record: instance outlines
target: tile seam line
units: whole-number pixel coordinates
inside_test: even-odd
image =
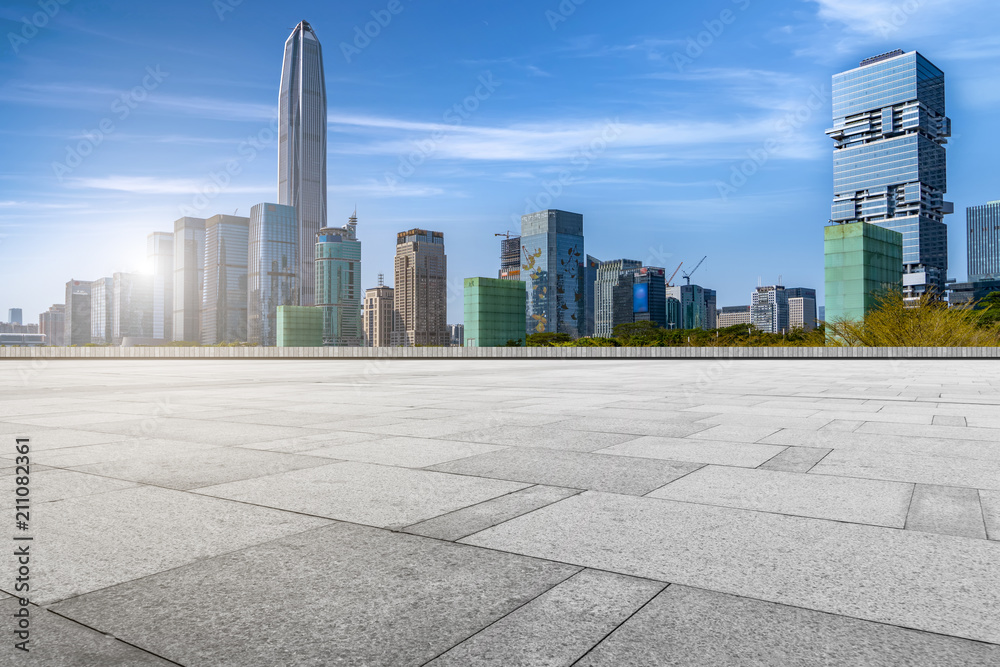
[[[673,584],[667,583],[661,589],[654,594],[622,621],[589,648],[578,658],[571,663],[570,667],[574,667],[582,660],[604,642],[613,634],[654,601],[665,591],[669,589]]]
[[[454,515],[459,512],[484,505],[491,502],[505,498],[542,486],[549,486],[540,484],[532,484],[532,485],[519,489],[511,491],[505,494],[492,498],[487,499],[479,502],[426,519],[405,526],[398,530],[392,532],[406,532],[410,529],[425,523]],[[420,534],[418,533],[409,533],[412,534]]]
[[[436,655],[428,661],[421,663],[421,667],[424,667],[458,647],[484,632],[499,622],[547,594],[553,591],[554,589],[572,579],[588,568],[581,566],[572,566],[580,568],[568,576],[552,585],[510,611],[500,616],[465,638]]]

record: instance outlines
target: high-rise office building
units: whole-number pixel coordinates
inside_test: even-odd
[[[324,346],[362,346],[364,338],[363,324],[361,317],[362,294],[361,281],[361,243],[357,238],[357,218],[355,212],[344,227],[321,229],[315,238],[316,306],[323,310],[324,328]]]
[[[722,308],[717,311],[717,328],[720,329],[738,325],[751,325],[751,305],[743,306],[728,306]]]
[[[968,279],[969,283],[1000,279],[1000,201],[995,201],[984,205],[967,208],[967,239]]]
[[[445,253],[443,233],[418,229],[398,233],[395,260],[394,320],[393,345],[406,347],[418,345],[443,346],[448,345],[447,319],[447,262]]]
[[[602,262],[598,259],[588,254],[586,257],[584,265],[584,298],[585,302],[584,327],[582,334],[585,337],[596,336],[596,292],[597,270]]]
[[[788,298],[789,316],[789,330],[800,329],[807,332],[816,328],[817,322],[816,289],[808,288],[786,288],[786,293]]]
[[[499,279],[512,280],[520,280],[521,258],[521,236],[511,236],[501,240],[500,269],[498,275]]]
[[[477,277],[464,279],[464,318],[465,324],[463,345],[470,347],[494,347],[505,346],[508,341],[525,341],[524,318],[526,299],[525,284],[521,281]]]
[[[64,330],[64,344],[68,346],[83,346],[91,343],[91,281],[82,281],[72,280],[66,283]]]
[[[184,217],[174,222],[174,269],[173,306],[174,310],[172,332],[174,341],[201,342],[201,311],[203,299],[205,253],[205,220],[200,218]]]
[[[91,286],[91,333],[92,343],[107,345],[113,343],[114,280],[111,276],[93,282]]]
[[[697,285],[684,284],[686,285],[673,285],[667,288],[667,296],[677,301],[680,308],[680,319],[667,328],[687,329],[710,329],[715,328],[716,318],[716,292]]]
[[[39,330],[46,338],[46,344],[52,346],[61,346],[65,345],[65,304],[55,304],[50,307],[48,311],[39,315]]]
[[[299,265],[299,246],[297,218],[293,207],[269,203],[262,203],[252,207],[249,228],[247,280],[248,284],[247,325],[248,343],[271,347],[277,345],[277,307],[298,305],[299,291],[298,275]]]
[[[147,236],[147,257],[152,262],[153,278],[153,307],[152,338],[165,341],[173,341],[173,315],[174,251],[174,239],[172,233],[162,232],[153,232]]]
[[[464,332],[465,328],[463,324],[449,324],[447,326],[449,338],[449,344],[453,347],[464,347],[465,336]]]
[[[153,338],[154,302],[154,276],[147,274],[123,273],[113,273],[112,343],[119,346],[125,337],[148,340]]]
[[[866,222],[903,234],[903,287],[907,298],[914,298],[929,290],[944,295],[948,265],[946,215],[953,212],[953,205],[943,200],[947,189],[945,144],[951,133],[951,123],[945,112],[945,74],[920,54],[898,50],[863,61],[860,67],[833,76],[833,128],[826,132],[834,141],[834,195],[831,223]]]
[[[598,337],[609,338],[613,336],[614,326],[623,322],[615,318],[615,308],[614,289],[618,285],[622,272],[638,269],[643,265],[639,260],[621,259],[600,262],[594,270],[595,280],[593,289],[594,297],[594,335]]]
[[[23,317],[21,308],[10,308],[8,312],[8,322],[14,324],[22,324],[22,317]]]
[[[522,216],[521,229],[523,251],[521,280],[525,282],[527,291],[526,326],[528,333],[564,333],[578,339],[586,329],[583,215],[557,210],[546,210]]]
[[[383,286],[381,274],[378,287],[366,289],[363,314],[365,343],[365,347],[388,347],[392,345],[392,335],[394,328],[394,288]]]
[[[623,270],[620,274],[618,282],[613,289],[613,306],[614,320],[612,329],[619,324],[646,321],[654,322],[662,328],[668,328],[668,313],[665,277],[665,269],[658,267],[641,267]]]
[[[299,265],[296,271],[299,280],[300,294],[298,303],[303,306],[315,305],[314,245],[317,233],[327,224],[327,99],[321,45],[309,22],[302,21],[294,29],[285,44],[279,96],[279,154],[278,203],[294,207],[298,224]]]
[[[789,329],[788,295],[783,285],[759,286],[752,295],[751,310],[751,324],[759,330],[766,333],[787,333]]]
[[[246,341],[247,327],[247,269],[249,250],[249,217],[218,215],[206,220],[204,282],[202,309],[201,342],[205,345]]]
[[[849,224],[831,225],[824,228],[825,279],[825,314],[824,321],[835,322],[842,319],[861,321],[869,310],[873,307],[880,292],[888,288],[897,289],[902,286],[903,270],[903,234],[868,223],[859,222]]]

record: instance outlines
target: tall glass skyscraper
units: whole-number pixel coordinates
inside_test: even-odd
[[[943,296],[948,268],[946,214],[953,213],[953,205],[943,199],[947,190],[945,145],[951,133],[951,124],[945,110],[945,74],[919,53],[899,50],[864,60],[859,67],[833,76],[833,128],[826,132],[834,141],[834,197],[831,219],[833,223],[866,222],[903,233],[903,288],[910,299],[932,289]]]
[[[174,248],[173,321],[172,332],[174,341],[201,342],[201,312],[203,296],[205,256],[205,219],[188,217],[183,217],[174,222]]]
[[[309,23],[302,21],[295,28],[285,44],[279,99],[279,154],[278,203],[295,207],[298,225],[300,305],[315,306],[314,247],[316,234],[326,225],[327,217],[327,100],[321,45]]]
[[[172,331],[174,318],[173,296],[174,276],[174,234],[165,232],[153,232],[147,236],[147,255],[153,266],[153,320],[151,336],[156,339],[167,341],[173,341]]]
[[[521,229],[523,252],[521,278],[527,285],[526,329],[529,334],[547,332],[566,333],[575,338],[579,338],[586,328],[585,289],[585,259],[582,215],[558,210],[547,210],[522,216]]]
[[[967,233],[968,281],[974,282],[1000,279],[1000,201],[994,201],[982,206],[968,207],[967,212]]]
[[[236,216],[218,215],[206,220],[205,244],[204,283],[202,309],[201,342],[205,345],[246,341],[247,325],[247,266],[248,262],[249,218]]]
[[[252,207],[249,230],[247,279],[248,283],[247,326],[248,343],[272,347],[277,344],[277,307],[282,306],[297,306],[299,297],[297,272],[299,267],[298,227],[294,207],[268,203],[261,203]]]
[[[324,228],[317,234],[315,249],[316,271],[316,305],[323,309],[323,341],[325,346],[363,346],[363,333],[361,313],[361,244],[356,235],[357,219],[356,214],[351,216],[347,225],[341,228]]]

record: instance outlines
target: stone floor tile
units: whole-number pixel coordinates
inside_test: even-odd
[[[790,446],[758,467],[761,469],[789,472],[807,472],[832,451],[832,449]]]
[[[32,450],[32,460],[45,465],[65,468],[126,460],[136,460],[145,457],[170,453],[181,455],[209,451],[218,446],[190,441],[168,440],[149,438],[130,438],[114,442],[83,446],[75,446],[37,451]]]
[[[933,416],[933,425],[965,427],[968,426],[965,416],[945,415],[937,414]]]
[[[571,429],[564,426],[554,427],[550,425],[533,426],[503,425],[495,427],[458,432],[447,435],[442,439],[484,443],[507,446],[532,447],[588,452],[633,439],[638,436],[631,434],[592,432]]]
[[[43,470],[41,466],[30,465],[29,472],[30,505],[34,505],[129,488],[138,486],[135,482],[123,481],[74,471],[48,468]],[[11,469],[8,476],[4,478],[4,491],[0,499],[0,507],[15,507],[14,483],[17,476],[16,469]],[[0,472],[0,477],[5,473]]]
[[[418,523],[404,528],[404,532],[450,541],[454,541],[503,522],[580,493],[580,490],[538,485],[530,487]]]
[[[907,519],[907,510],[913,490],[912,484],[850,478],[842,478],[758,469],[752,470],[730,467],[707,466],[650,493],[647,497],[706,504],[791,515],[898,528],[903,528]]]
[[[1000,490],[1000,463],[969,458],[881,453],[862,450],[840,449],[833,451],[811,470],[811,474],[858,477],[944,486],[963,486],[973,488]]]
[[[668,422],[646,419],[636,414],[636,418],[628,418],[593,416],[584,417],[557,423],[549,427],[563,427],[567,429],[618,434],[651,435],[666,437],[686,437],[704,430],[709,429],[710,425],[684,421]]]
[[[986,526],[989,539],[994,540],[1000,540],[1000,491],[994,491],[980,490],[979,492]]]
[[[354,462],[344,462],[198,489],[197,493],[378,527],[400,528],[525,488],[527,484],[426,471]]]
[[[814,667],[910,667],[921,665],[940,667],[986,667],[1000,663],[1000,647],[740,597],[675,585],[666,589],[577,664],[581,667],[616,667],[623,665],[677,667],[716,667],[724,665],[755,667]]]
[[[432,470],[474,476],[580,489],[591,489],[617,493],[642,495],[700,467],[695,464],[588,453],[516,447],[433,466]]]
[[[663,583],[629,577],[612,573],[584,570],[486,628],[429,663],[428,667],[464,667],[475,665],[506,667],[521,665],[537,667],[571,665],[664,588]]]
[[[365,527],[337,524],[231,553],[70,600],[55,606],[54,611],[183,664],[243,667],[250,665],[353,665],[401,667],[421,665],[556,586],[579,570],[575,567]]]
[[[645,436],[603,449],[596,453],[622,456],[669,460],[706,464],[728,465],[754,468],[769,460],[783,451],[784,447],[733,442],[721,442],[688,438],[668,438],[652,436]]]
[[[493,445],[422,438],[390,437],[372,441],[337,445],[301,452],[306,455],[352,461],[417,468],[433,465],[499,450],[503,448]]]
[[[963,540],[924,533],[604,493],[586,492],[460,540],[465,543],[589,567],[719,591],[753,598],[982,641],[1000,643],[1000,544],[983,540]]]
[[[748,414],[742,424],[725,424],[712,427],[692,435],[692,439],[700,439],[746,443],[755,443],[780,430],[781,426],[773,425],[757,426],[755,419]]]
[[[919,484],[915,487],[906,522],[906,529],[954,536],[985,539],[987,537],[982,508],[978,489]]]

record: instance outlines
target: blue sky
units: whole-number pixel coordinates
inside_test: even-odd
[[[497,273],[500,232],[519,229],[515,221],[528,209],[557,208],[585,214],[586,252],[601,259],[632,258],[673,270],[683,260],[686,270],[708,255],[693,281],[718,290],[720,306],[746,304],[757,281],[823,289],[822,228],[828,218],[832,189],[830,78],[868,56],[899,48],[920,51],[947,73],[948,107],[956,133],[949,145],[949,199],[957,204],[950,221],[950,277],[965,279],[964,207],[1000,198],[997,175],[1000,50],[995,3],[982,0],[718,0],[694,3],[637,0],[613,5],[601,0],[395,0],[272,3],[259,0],[179,0],[169,3],[71,0],[5,1],[0,8],[0,137],[0,319],[9,307],[22,307],[28,320],[63,299],[64,282],[144,269],[147,233],[169,230],[181,214],[248,213],[252,204],[276,199],[277,144],[272,133],[284,40],[298,20],[310,20],[324,47],[329,109],[329,223],[342,225],[357,205],[366,288],[383,272],[391,285],[395,232],[418,226],[444,232],[449,260],[449,322],[461,322],[461,279]],[[747,160],[756,160],[747,179],[732,176]]]

